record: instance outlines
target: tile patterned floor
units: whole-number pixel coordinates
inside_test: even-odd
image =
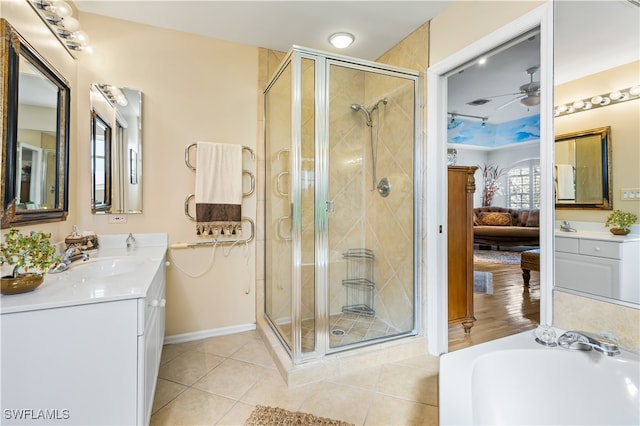
[[[268,405],[347,421],[357,425],[436,425],[438,421],[437,392],[439,363],[437,358],[427,354],[336,377],[332,379],[292,389],[286,387],[258,333],[253,331],[178,344],[164,346],[150,425],[242,425],[256,405]]]

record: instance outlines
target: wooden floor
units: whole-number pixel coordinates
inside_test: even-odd
[[[469,335],[465,335],[462,325],[449,326],[449,351],[455,350],[536,328],[539,322],[540,310],[540,297],[539,272],[531,271],[530,289],[523,287],[522,271],[519,265],[501,264],[482,262],[476,262],[474,266],[475,270],[492,273],[493,289],[492,294],[474,293],[474,307],[476,320]]]

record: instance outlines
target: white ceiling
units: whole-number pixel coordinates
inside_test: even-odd
[[[372,60],[376,59],[424,23],[443,11],[453,1],[291,1],[133,0],[74,0],[75,5],[82,11],[176,30],[189,32],[248,45],[286,51],[294,44],[316,49]],[[554,1],[556,15],[554,81],[558,84],[629,62],[640,59],[640,7],[624,0],[579,1]],[[468,114],[490,117],[490,122],[502,122],[538,113],[535,107],[527,110],[516,102],[496,112],[496,108],[504,103],[497,98],[482,108],[470,107],[465,103],[478,98],[516,92],[521,85],[530,82],[525,69],[540,63],[532,43],[522,42],[520,48],[513,48],[499,54],[482,69],[469,69],[455,78],[455,85],[450,84],[449,109]],[[337,50],[328,44],[328,35],[340,31],[350,32],[356,36],[356,42],[347,49]]]
[[[168,1],[139,0],[75,0],[74,4],[81,11],[177,30],[198,34],[252,46],[267,48],[287,52],[293,44],[315,49],[334,52],[370,60],[376,59],[412,32],[446,8],[453,0],[427,1],[245,1],[178,0]],[[334,32],[351,32],[355,37],[354,45],[338,51],[328,43],[328,37]]]

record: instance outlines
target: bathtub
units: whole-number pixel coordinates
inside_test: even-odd
[[[640,425],[640,357],[636,354],[623,350],[620,355],[609,357],[595,351],[578,351],[555,347],[546,347],[534,342],[534,332],[529,331],[443,355],[440,362],[439,411],[441,425],[521,425],[526,424],[545,425]],[[563,331],[557,330],[558,337]]]

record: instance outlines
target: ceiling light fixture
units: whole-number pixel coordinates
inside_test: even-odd
[[[75,58],[74,52],[81,51],[91,51],[88,41],[88,35],[80,29],[80,24],[78,20],[72,16],[73,10],[64,0],[29,0],[29,3],[45,23],[47,23],[53,33]]]
[[[329,42],[335,47],[341,49],[345,48],[349,46],[354,42],[355,38],[352,34],[345,32],[339,32],[332,34],[329,38]]]
[[[488,117],[479,116],[462,114],[460,113],[455,113],[450,112],[446,113],[450,116],[450,124],[454,124],[455,122],[455,118],[457,117],[461,117],[474,119],[481,120],[482,122],[482,127],[485,127]]]
[[[525,97],[520,100],[521,105],[525,106],[526,107],[530,107],[535,106],[540,104],[540,99],[539,95],[530,95]]]
[[[640,85],[636,85],[625,89],[617,90],[607,93],[593,96],[583,99],[576,100],[568,105],[557,105],[555,108],[555,116],[565,115],[573,113],[620,103],[631,100],[640,99]]]

